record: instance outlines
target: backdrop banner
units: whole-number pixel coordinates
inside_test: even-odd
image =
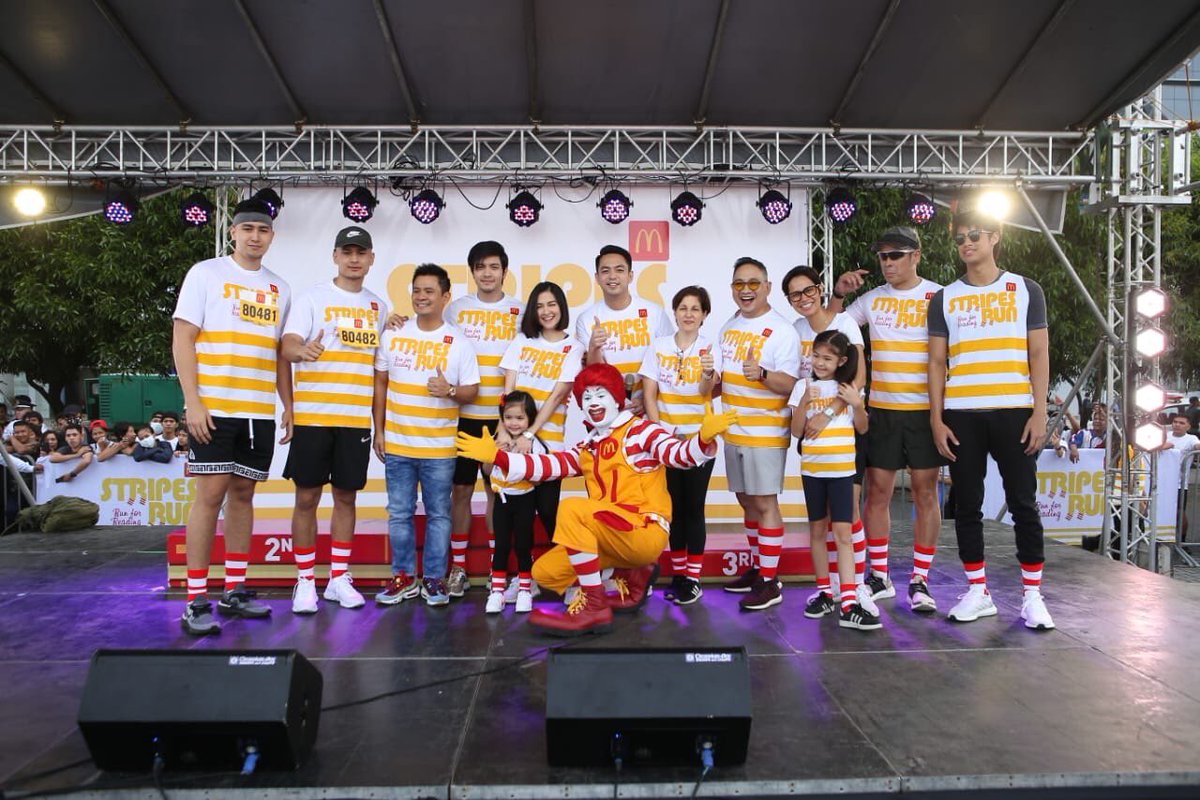
[[[78,461],[53,463],[43,458],[44,470],[37,479],[37,502],[43,503],[58,495],[81,497],[97,503],[100,507],[99,525],[137,526],[142,525],[168,525],[181,526],[186,524],[195,490],[195,478],[187,476],[185,458],[175,458],[168,464],[149,461],[135,462],[131,456],[119,455],[103,462],[95,461],[70,482],[56,482],[58,478],[79,465]]]

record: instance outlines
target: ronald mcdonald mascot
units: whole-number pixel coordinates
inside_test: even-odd
[[[736,421],[736,412],[713,413],[709,404],[698,434],[681,440],[664,427],[624,410],[626,394],[621,374],[612,365],[596,364],[583,368],[574,381],[573,394],[584,413],[590,437],[572,449],[543,455],[524,455],[500,451],[491,438],[458,433],[458,453],[468,458],[497,464],[507,481],[542,481],[584,475],[588,497],[568,497],[560,503],[553,547],[533,564],[533,578],[542,586],[562,594],[577,581],[581,589],[564,613],[535,609],[529,621],[551,635],[566,636],[606,632],[611,628],[614,611],[636,611],[644,602],[658,570],[657,560],[666,546],[672,510],[664,467],[692,468],[712,459],[716,452],[715,438]],[[600,570],[611,568],[618,592],[610,597],[603,587]]]

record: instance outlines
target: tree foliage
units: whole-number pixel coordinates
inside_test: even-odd
[[[1169,337],[1170,347],[1163,364],[1164,380],[1172,387],[1191,391],[1200,386],[1200,279],[1200,192],[1192,192],[1192,202],[1186,206],[1169,208],[1163,212],[1161,230],[1161,284],[1171,300],[1163,326]],[[1200,138],[1194,138],[1191,150],[1193,177],[1200,175]]]
[[[134,223],[116,227],[97,215],[0,231],[0,342],[0,372],[23,373],[55,410],[61,406],[64,389],[69,400],[78,401],[78,377],[84,368],[110,373],[166,374],[171,367],[171,319],[179,286],[189,266],[213,254],[213,229],[185,229],[178,220],[180,193],[172,192],[144,201]]]

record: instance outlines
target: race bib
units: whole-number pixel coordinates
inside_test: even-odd
[[[358,329],[341,327],[338,331],[340,341],[345,345],[352,347],[366,349],[376,349],[379,345],[379,337],[377,332],[374,328]]]
[[[239,300],[239,316],[244,320],[263,326],[276,326],[279,322],[279,310],[277,306],[261,302],[245,300]]]

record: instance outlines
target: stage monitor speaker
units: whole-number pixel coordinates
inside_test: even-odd
[[[718,766],[745,763],[751,720],[751,706],[748,658],[744,648],[563,649],[551,652],[547,666],[546,734],[548,762],[554,766],[612,765],[618,756],[626,765],[636,763],[701,765],[699,749],[709,741]]]
[[[322,675],[308,660],[294,650],[100,650],[93,654],[77,721],[96,766],[105,770],[148,772],[160,756],[166,769],[240,770],[249,746],[256,747],[258,769],[297,769],[310,753],[317,737],[323,685]]]

